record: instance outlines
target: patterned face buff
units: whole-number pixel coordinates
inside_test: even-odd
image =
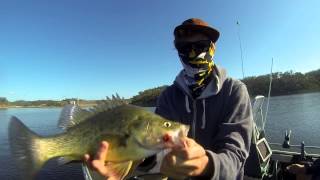
[[[186,83],[192,92],[192,96],[196,97],[200,95],[202,91],[210,81],[212,77],[211,74],[213,70],[214,62],[213,63],[214,49],[214,44],[209,40],[200,41],[189,43],[183,43],[185,44],[177,43],[175,44],[179,54],[180,59],[184,68],[185,78]]]

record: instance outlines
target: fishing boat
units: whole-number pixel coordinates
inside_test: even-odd
[[[263,105],[265,98],[264,96],[256,96],[254,99],[253,106],[254,128],[249,158],[247,160],[245,166],[245,179],[278,180],[306,179],[308,179],[311,177],[307,175],[296,175],[292,174],[286,170],[286,167],[292,164],[298,163],[303,164],[307,162],[312,162],[318,158],[320,158],[320,147],[314,146],[305,146],[303,141],[300,145],[294,145],[290,144],[291,132],[290,130],[285,132],[283,142],[282,144],[269,142],[266,136],[267,132],[264,127],[266,119],[263,115]]]

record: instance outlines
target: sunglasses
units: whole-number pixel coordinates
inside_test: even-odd
[[[197,51],[203,52],[206,51],[210,48],[211,44],[211,40],[198,40],[200,41],[190,42],[175,42],[175,46],[179,53],[189,53],[193,48],[196,52]]]
[[[200,32],[192,29],[181,29],[175,32],[176,39],[177,38],[181,38],[185,37],[190,36],[196,33],[198,33]]]

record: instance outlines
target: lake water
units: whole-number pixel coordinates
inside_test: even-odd
[[[306,146],[314,145],[320,146],[320,132],[319,134],[320,126],[320,93],[312,93],[308,94],[304,94],[274,97],[270,98],[270,103],[268,116],[266,126],[266,131],[269,142],[274,142],[283,143],[285,130],[291,129],[292,132],[291,137],[291,144],[300,144],[303,140]]]
[[[319,130],[320,128],[320,93],[311,93],[309,94],[304,94],[285,96],[272,97],[270,100],[270,104],[267,123],[266,124],[266,131],[268,139],[271,142],[283,143],[283,139],[285,130],[290,129],[292,130],[291,142],[294,144],[298,144],[302,141],[304,141],[306,145],[315,145],[320,146]],[[56,126],[61,108],[21,108],[19,109],[0,109],[0,179],[17,179],[18,174],[10,156],[8,143],[7,130],[9,120],[12,115],[14,115],[21,119],[30,129],[42,135],[54,134],[62,131]],[[37,179],[82,179],[81,167],[78,165],[56,166],[55,162],[50,162],[41,172]]]

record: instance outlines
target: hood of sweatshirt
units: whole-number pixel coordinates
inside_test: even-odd
[[[203,91],[196,99],[202,101],[202,105],[203,107],[201,128],[205,130],[206,124],[206,99],[219,93],[225,80],[226,80],[226,73],[225,69],[218,67],[220,66],[214,65],[214,69],[212,74],[213,78],[211,81]],[[183,75],[184,77],[183,69],[177,76],[174,82],[175,85],[185,93],[185,107],[187,112],[190,113],[191,111],[189,100],[190,97],[194,102],[193,96],[192,98],[191,92],[185,81]],[[193,135],[194,137],[194,132]]]
[[[223,84],[226,79],[226,70],[216,65],[215,64],[213,69],[214,69],[212,74],[213,78],[211,81],[203,91],[200,96],[199,96],[195,99],[205,99],[211,96],[218,94]],[[184,93],[190,97],[192,97],[191,92],[185,81],[183,76],[184,76],[183,70],[181,70],[179,74],[177,76],[174,82],[174,84],[178,86]]]

